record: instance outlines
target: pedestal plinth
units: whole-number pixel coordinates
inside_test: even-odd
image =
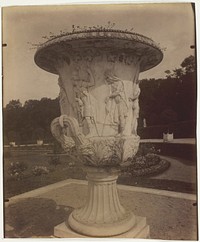
[[[146,223],[146,219],[147,218],[143,217],[136,216],[136,222],[135,226],[128,231],[119,235],[112,236],[112,238],[136,238],[145,239],[150,238],[150,231],[149,227]],[[60,238],[84,238],[91,237],[76,232],[72,230],[69,226],[68,221],[67,221],[57,225],[54,229],[54,236]]]
[[[145,233],[148,234],[149,229],[144,218],[137,219],[132,212],[126,211],[120,203],[117,191],[116,183],[118,176],[118,168],[102,168],[86,167],[88,183],[88,194],[86,203],[83,207],[76,209],[71,213],[67,222],[63,224],[56,226],[54,235],[58,237],[65,237],[64,235],[71,237],[75,236],[76,238],[78,234],[89,237],[108,237],[113,236],[115,237],[128,231],[132,231],[131,236],[137,235],[141,233]],[[147,238],[145,236],[140,238]]]

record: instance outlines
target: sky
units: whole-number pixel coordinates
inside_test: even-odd
[[[28,42],[35,44],[46,41],[41,37],[49,34],[50,31],[57,35],[61,30],[71,31],[71,25],[88,26],[93,26],[97,25],[106,26],[109,21],[116,24],[116,28],[124,30],[133,28],[133,31],[151,38],[165,49],[163,61],[157,66],[140,74],[140,79],[147,78],[154,78],[165,77],[165,70],[173,70],[179,67],[183,60],[190,55],[194,55],[194,50],[189,47],[195,44],[194,35],[194,18],[191,5],[186,3],[168,4],[161,3],[151,4],[133,4],[91,5],[65,5],[43,6],[29,6],[7,7],[3,8],[3,14],[2,18],[3,24],[3,43],[8,44],[3,49],[3,103],[4,107],[11,99],[19,99],[23,104],[26,100],[33,99],[41,99],[42,97],[55,98],[58,96],[59,88],[57,83],[58,77],[39,68],[34,62],[34,55],[37,49],[31,49],[32,47]]]

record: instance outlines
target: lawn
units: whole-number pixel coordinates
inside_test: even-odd
[[[7,198],[41,187],[54,183],[67,179],[71,178],[80,179],[85,179],[85,174],[81,168],[77,167],[71,159],[66,155],[59,155],[59,164],[55,165],[49,163],[52,157],[44,153],[31,152],[26,154],[17,154],[14,152],[12,152],[10,157],[4,157],[4,197]],[[23,178],[19,179],[10,175],[10,169],[11,163],[17,163],[15,162],[23,163],[27,168],[23,173]],[[35,175],[33,169],[41,166],[48,169],[48,173]]]
[[[82,169],[80,165],[79,165],[65,154],[54,156],[48,154],[49,151],[35,150],[30,150],[19,152],[19,150],[12,151],[4,153],[4,198],[7,199],[11,197],[34,189],[58,182],[64,180],[71,178],[78,179],[86,179],[86,175]],[[153,179],[153,174],[146,176],[136,176],[132,174],[128,173],[122,171],[118,180],[118,184],[132,185],[134,186],[161,189],[180,192],[192,193],[196,193],[196,185],[191,183],[177,181],[175,180],[157,179]],[[14,175],[11,176],[11,164],[16,164],[17,162],[22,163],[26,168],[23,172],[23,177],[20,179]],[[53,158],[57,157],[56,160]]]

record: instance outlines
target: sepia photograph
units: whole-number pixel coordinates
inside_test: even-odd
[[[195,2],[159,3],[132,3],[28,5],[2,7],[2,100],[3,154],[3,222],[4,238],[91,238],[115,238],[171,240],[198,240],[197,181],[197,148],[196,141],[197,107],[196,6]]]

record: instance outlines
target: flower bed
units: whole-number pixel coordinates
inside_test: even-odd
[[[163,172],[169,168],[170,164],[170,162],[166,160],[160,160],[158,163],[150,166],[149,164],[145,167],[146,166],[139,167],[141,168],[137,168],[133,165],[128,166],[130,167],[122,168],[121,173],[122,176],[136,176],[134,177],[143,176],[150,176],[159,174]]]
[[[162,160],[158,154],[161,150],[156,150],[154,146],[148,144],[143,144],[141,145],[140,145],[139,149],[135,157],[134,156],[130,162],[129,166],[123,167],[122,167],[121,171],[121,175],[124,176],[132,176],[136,177],[141,176],[149,176],[158,174],[163,172],[170,167],[170,162],[165,160]]]

